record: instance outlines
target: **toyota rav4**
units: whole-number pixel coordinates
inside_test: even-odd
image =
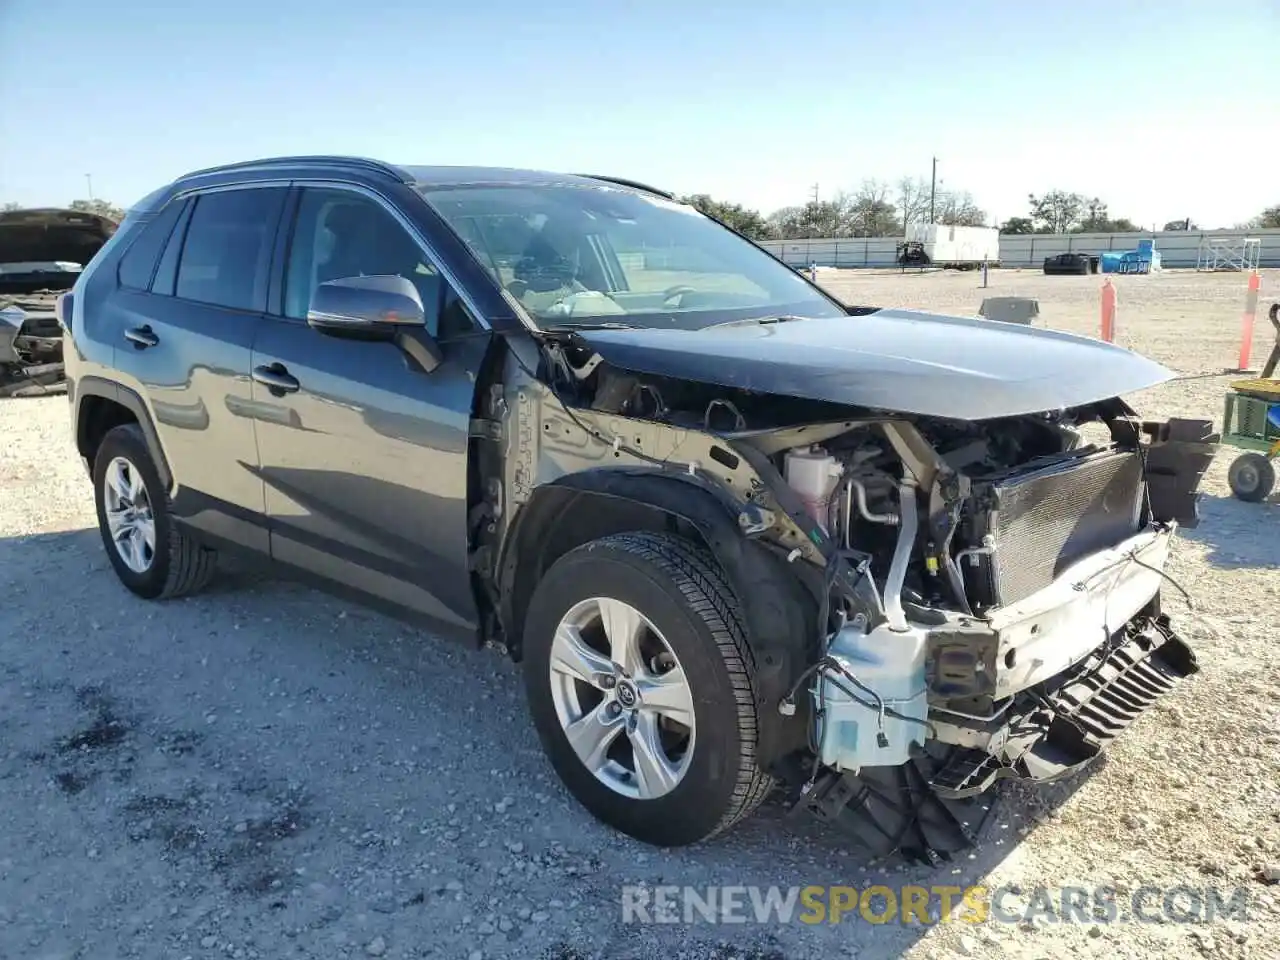
[[[617,178],[484,168],[402,167],[356,158],[300,157],[238,163],[186,175],[141,200],[61,303],[74,439],[91,475],[102,539],[119,580],[141,598],[172,598],[205,585],[219,553],[235,551],[423,621],[435,633],[499,647],[521,663],[531,718],[558,776],[593,815],[634,837],[665,846],[699,841],[742,821],[774,787],[790,806],[845,825],[874,849],[936,858],[971,842],[984,801],[1003,777],[1048,781],[1079,769],[1197,663],[1160,607],[1163,570],[1178,525],[1195,524],[1197,489],[1216,442],[1209,421],[1142,421],[1120,397],[1170,378],[1164,367],[1111,344],[1035,328],[900,309],[846,306],[754,244],[664,192]]]

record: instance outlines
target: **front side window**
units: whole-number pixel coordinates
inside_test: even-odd
[[[441,275],[418,244],[390,212],[374,200],[351,191],[309,187],[302,192],[291,242],[285,281],[285,316],[305,320],[315,287],[327,281],[362,276],[401,275],[415,284],[422,301],[429,333],[438,336],[446,285]]]
[[[425,198],[472,250],[494,279],[517,299],[540,325],[611,322],[637,326],[695,329],[716,323],[783,316],[820,317],[843,316],[843,310],[773,257],[688,206],[651,195],[609,187],[566,185],[475,185],[422,189]]]
[[[177,297],[240,310],[266,311],[266,293],[271,251],[286,189],[273,187],[211,192],[198,197],[188,225],[176,276],[175,293]]]

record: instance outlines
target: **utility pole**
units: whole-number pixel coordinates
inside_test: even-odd
[[[812,187],[812,197],[811,202],[815,208],[819,201],[819,184],[815,183]],[[808,228],[806,231],[807,236],[811,239],[815,225],[812,218],[806,218],[808,222],[807,224]],[[813,212],[816,216],[816,209]]]
[[[94,199],[93,192],[91,174],[86,172],[85,176],[88,188],[88,198],[91,203]]]
[[[929,223],[933,224],[935,219],[937,159],[935,155],[932,159],[931,187],[930,196],[930,208]]]

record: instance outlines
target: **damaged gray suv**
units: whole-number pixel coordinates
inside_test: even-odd
[[[401,167],[355,158],[301,157],[248,162],[192,173],[144,198],[82,275],[63,306],[73,436],[91,474],[105,551],[125,587],[144,598],[175,597],[203,586],[222,552],[246,555],[426,623],[433,632],[500,647],[522,664],[531,716],[553,768],[590,813],[630,835],[661,846],[698,842],[736,824],[772,792],[792,808],[843,825],[876,852],[937,859],[970,844],[1002,778],[1048,781],[1078,770],[1197,663],[1161,608],[1162,571],[1178,526],[1195,524],[1198,483],[1217,442],[1207,421],[1144,422],[1118,397],[1170,378],[1165,368],[1112,345],[1046,330],[907,310],[845,306],[741,236],[659,190],[613,178],[485,168]]]

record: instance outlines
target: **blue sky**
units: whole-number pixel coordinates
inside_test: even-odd
[[[805,200],[815,181],[824,196],[871,178],[927,175],[935,153],[944,186],[970,190],[983,208],[1001,219],[1026,213],[1026,194],[1056,187],[1101,196],[1115,214],[1146,224],[1189,215],[1204,226],[1231,225],[1280,200],[1280,72],[1273,55],[1280,34],[1280,0],[1220,4],[1169,2],[923,2],[786,2],[547,0],[324,2],[226,0],[188,6],[151,0],[0,0],[0,202],[61,203],[86,195],[89,172],[95,195],[126,205],[179,173],[218,162],[284,153],[358,153],[398,162],[514,165],[630,176],[681,192],[703,192],[768,210]]]

